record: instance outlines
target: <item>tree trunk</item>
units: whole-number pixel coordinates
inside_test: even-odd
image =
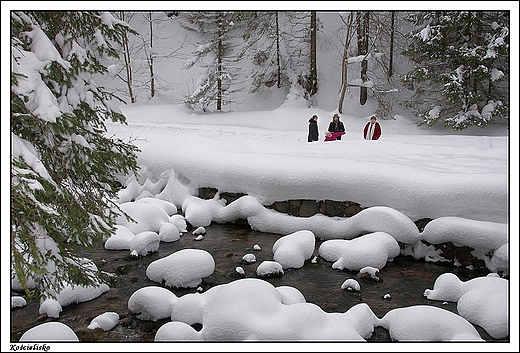
[[[154,68],[153,59],[154,61],[153,52],[153,27],[152,16],[152,12],[149,12],[150,37],[150,56],[149,60],[150,76],[151,80],[150,85],[151,95],[152,99],[155,95],[155,89]]]
[[[394,34],[395,30],[394,25],[395,25],[394,21],[395,15],[395,11],[391,11],[391,18],[390,35],[390,39],[389,58],[388,77],[391,77],[393,74],[393,61],[394,41]]]
[[[281,89],[281,82],[282,70],[280,62],[280,37],[279,20],[278,11],[276,11],[275,20],[276,18],[276,45],[277,73],[277,87]]]
[[[340,94],[339,98],[338,111],[341,115],[343,112],[343,104],[345,95],[347,91],[348,85],[348,50],[350,45],[351,37],[351,33],[350,33],[352,25],[353,19],[353,12],[350,12],[349,16],[349,20],[347,24],[347,28],[342,59],[342,71],[341,78],[342,80]]]
[[[317,71],[316,48],[316,36],[317,32],[316,17],[316,11],[311,11],[311,25],[310,23],[311,30],[311,34],[310,65],[310,90],[309,94],[312,96],[317,93]]]
[[[135,98],[133,94],[133,74],[131,66],[131,61],[130,52],[127,34],[125,30],[123,42],[123,53],[125,65],[126,75],[126,81],[129,93],[129,98],[130,96],[131,103],[135,103]],[[127,21],[124,11],[120,11],[120,16],[122,21]]]
[[[358,25],[358,55],[366,55],[368,52],[368,34],[369,12],[366,12],[362,15],[358,13],[357,19]],[[363,83],[367,82],[367,69],[368,63],[366,59],[361,62],[361,68],[360,75]],[[363,105],[367,102],[367,88],[361,85],[360,90],[360,104]]]

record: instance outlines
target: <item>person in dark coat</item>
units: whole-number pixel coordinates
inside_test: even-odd
[[[338,114],[334,114],[332,120],[329,125],[328,131],[332,133],[337,132],[345,132],[345,128],[343,122],[340,121],[340,118]],[[337,140],[341,140],[341,136],[343,135],[338,135],[336,138]]]
[[[309,121],[309,125],[308,142],[319,141],[318,124],[317,125],[318,116],[317,115],[313,115]]]
[[[377,121],[376,116],[371,116],[370,121],[365,126],[363,131],[363,135],[364,139],[369,140],[378,140],[381,135],[381,129],[380,125]]]

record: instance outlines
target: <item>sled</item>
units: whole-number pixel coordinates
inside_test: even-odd
[[[337,137],[345,134],[345,132],[331,132],[327,131],[325,135],[325,141],[332,141],[336,140]]]

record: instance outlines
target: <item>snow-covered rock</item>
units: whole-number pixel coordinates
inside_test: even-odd
[[[12,296],[11,299],[11,308],[23,307],[24,306],[28,303],[26,301],[23,297],[19,296]]]
[[[289,299],[267,281],[254,278],[246,278],[213,287],[201,294],[187,294],[181,297],[175,303],[177,316],[171,318],[175,322],[184,322],[186,325],[168,323],[164,331],[160,329],[160,340],[166,341],[199,339],[205,341],[280,341],[338,340],[353,341],[363,341],[370,337],[378,322],[377,318],[366,304],[358,304],[344,313],[327,313],[313,303],[299,302],[301,298],[289,305],[283,301]],[[201,323],[202,329],[197,333],[188,326],[194,322]],[[295,291],[291,291],[290,297],[294,300]],[[189,297],[182,303],[184,297]],[[282,289],[286,293],[290,292]]]
[[[275,288],[280,292],[280,293],[282,297],[281,298],[282,303],[287,305],[291,304],[300,303],[305,303],[306,301],[305,297],[303,295],[299,290],[294,287],[288,286],[279,286]]]
[[[163,209],[157,207],[153,204],[144,202],[127,202],[120,205],[121,210],[130,216],[133,220],[129,220],[123,215],[117,217],[116,224],[122,225],[128,228],[132,233],[136,234],[147,231],[159,232],[161,226],[165,223],[169,223],[170,217]]]
[[[373,267],[381,269],[386,265],[387,261],[391,261],[400,254],[400,248],[395,238],[388,234],[383,232],[377,232],[375,233],[367,234],[352,240],[335,239],[326,241],[321,244],[318,250],[318,254],[327,261],[334,262],[332,268],[341,270],[345,269],[357,271],[365,267]]]
[[[129,248],[130,252],[136,251],[140,256],[145,256],[150,253],[158,251],[160,244],[160,239],[159,235],[155,232],[151,231],[145,231],[135,235],[132,239],[129,244]]]
[[[87,327],[87,329],[93,329],[100,328],[104,331],[108,331],[114,328],[119,322],[119,316],[117,313],[113,312],[106,312],[104,313],[99,315],[94,318]]]
[[[179,230],[174,224],[170,223],[163,223],[160,228],[159,233],[160,241],[165,242],[172,242],[176,241],[180,239],[180,234]]]
[[[128,309],[137,316],[140,320],[148,320],[155,321],[170,317],[173,303],[177,300],[177,296],[166,288],[154,286],[148,286],[136,290],[130,297],[128,301]]]
[[[447,310],[432,306],[419,305],[409,307],[393,309],[386,313],[380,321],[380,326],[388,330],[392,341],[429,341],[433,342],[446,341],[483,341],[474,326],[464,318]]]
[[[496,276],[495,275],[475,278],[465,282],[461,281],[454,273],[444,273],[436,279],[433,290],[429,289],[425,290],[424,295],[431,300],[457,302],[457,308],[458,314],[470,322],[483,328],[494,338],[499,339],[509,336],[509,300],[508,295],[509,281]]]
[[[131,232],[128,228],[122,225],[115,225],[116,229],[115,233],[106,240],[103,247],[107,250],[128,250],[130,247],[130,241],[134,238],[135,234]]]
[[[28,330],[20,337],[19,342],[79,342],[79,339],[74,331],[68,326],[62,323],[58,322],[48,322],[36,326]]]
[[[200,334],[192,327],[184,322],[174,321],[175,322],[170,322],[163,325],[158,329],[154,338],[154,342],[183,341],[200,341]]]
[[[166,286],[175,287],[187,287],[196,288],[202,282],[202,278],[210,276],[213,272],[215,268],[215,263],[213,258],[210,253],[204,250],[196,249],[182,249],[168,256],[150,263],[146,270],[147,277],[153,281],[160,283],[164,280]]]
[[[249,254],[245,254],[242,258],[242,262],[243,261],[247,263],[252,263],[256,262],[256,256],[254,254],[248,253]]]
[[[345,290],[351,290],[360,291],[360,286],[358,282],[354,279],[348,279],[344,281],[341,286],[341,289]]]
[[[311,258],[315,248],[315,236],[311,231],[303,230],[279,238],[273,245],[274,260],[282,265],[283,269],[303,267],[305,261]]]
[[[200,234],[204,235],[206,233],[206,229],[203,227],[201,226],[197,228],[191,233],[194,235],[202,235]]]
[[[282,266],[282,265],[275,261],[271,261],[265,260],[267,261],[264,261],[257,267],[256,272],[257,276],[261,277],[265,277],[278,276],[285,274],[284,273]]]

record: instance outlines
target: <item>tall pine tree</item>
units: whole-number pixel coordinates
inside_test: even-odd
[[[106,73],[106,69],[99,59],[105,56],[117,56],[112,43],[121,43],[124,37],[126,24],[105,13],[79,11],[69,12],[32,11],[11,13],[11,137],[12,141],[11,160],[11,259],[13,275],[29,296],[34,286],[36,294],[46,298],[55,296],[66,285],[96,286],[104,282],[98,272],[77,254],[77,249],[90,246],[113,233],[115,220],[120,211],[115,201],[117,173],[136,172],[136,147],[119,139],[107,136],[105,121],[125,123],[125,118],[111,102],[114,96],[95,83],[93,75]]]
[[[236,12],[220,11],[202,11],[200,12],[184,12],[180,14],[184,21],[182,26],[188,30],[198,32],[201,38],[200,44],[197,48],[192,59],[186,63],[185,68],[189,69],[197,64],[206,69],[193,91],[183,102],[191,108],[196,107],[206,111],[211,103],[216,103],[216,111],[221,111],[223,106],[230,103],[230,88],[235,76],[235,68],[233,63],[239,59],[233,52],[231,40],[239,30],[236,22],[240,20]]]
[[[419,29],[411,34],[411,41],[408,48],[404,53],[415,63],[414,69],[404,77],[404,82],[416,92],[407,104],[411,108],[422,118],[422,123],[432,125],[439,121],[455,129],[463,129],[472,125],[482,127],[496,120],[508,117],[509,39],[509,13],[505,11],[448,11],[444,12],[421,12],[412,16],[411,21]]]

